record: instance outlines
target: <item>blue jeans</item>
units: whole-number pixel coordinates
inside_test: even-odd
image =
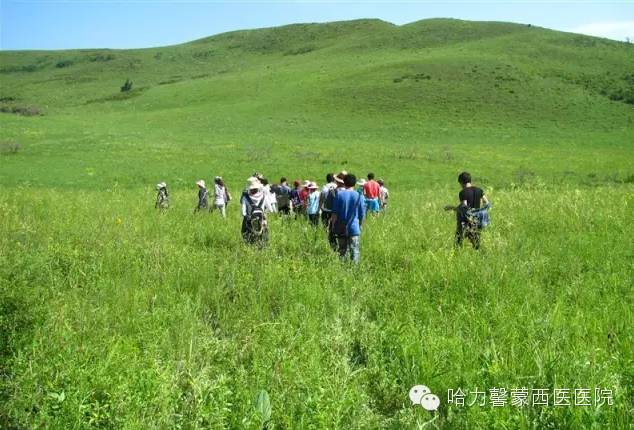
[[[353,263],[358,263],[360,256],[360,236],[341,236],[337,238],[339,255],[342,260],[345,260],[346,254],[350,253],[350,258]]]

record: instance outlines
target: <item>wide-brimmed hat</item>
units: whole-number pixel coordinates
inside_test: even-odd
[[[336,182],[343,184],[345,176],[348,174],[347,171],[343,170],[334,177]]]
[[[207,187],[205,185],[205,181],[201,179],[196,182],[197,183],[195,184],[199,186],[203,188]]]
[[[357,185],[361,186],[365,185],[367,181],[364,179],[360,179],[357,183]]]
[[[157,189],[166,188],[167,184],[165,182],[161,182],[156,185],[156,187]]]
[[[309,180],[305,180],[303,183],[303,187],[308,188],[311,183],[311,181]]]
[[[247,189],[250,190],[254,189],[258,189],[258,190],[262,188],[262,184],[261,183],[258,179],[254,177],[250,177],[247,181]]]
[[[316,183],[315,182],[311,182],[307,187],[309,189],[318,189],[318,187]]]

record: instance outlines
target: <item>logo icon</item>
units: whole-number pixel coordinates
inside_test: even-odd
[[[440,404],[440,400],[439,397],[432,393],[428,387],[424,385],[416,385],[410,389],[409,393],[409,397],[413,404],[422,406],[425,410],[429,411],[433,411],[437,410]]]

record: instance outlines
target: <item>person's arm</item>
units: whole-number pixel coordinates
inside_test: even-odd
[[[361,227],[365,217],[365,205],[363,201],[359,201],[358,207],[357,209],[358,213],[357,213],[359,221],[359,227]],[[360,199],[364,198],[362,197],[364,196],[359,196]]]
[[[246,217],[247,215],[247,210],[246,201],[245,197],[242,197],[240,201],[241,205],[241,212],[243,217]]]
[[[332,204],[333,206],[331,210],[331,215],[329,219],[329,221],[330,225],[334,226],[338,218],[337,214],[339,209],[339,201],[338,196],[336,196]]]
[[[489,203],[489,202],[487,198],[483,193],[482,196],[482,203],[483,201],[484,205],[488,205]]]
[[[265,213],[271,213],[273,212],[273,208],[271,204],[270,199],[263,195],[263,209]]]

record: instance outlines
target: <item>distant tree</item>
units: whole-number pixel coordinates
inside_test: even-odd
[[[629,38],[631,37],[626,37],[625,39],[628,44],[632,43],[631,39]]]
[[[121,88],[121,92],[127,92],[131,90],[133,85],[132,81],[129,80],[129,77]]]

